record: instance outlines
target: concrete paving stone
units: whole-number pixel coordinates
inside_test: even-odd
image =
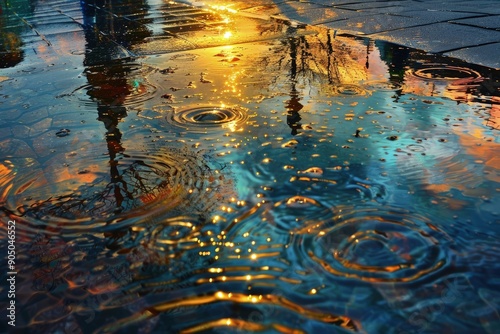
[[[28,45],[32,48],[36,48],[36,44],[40,44],[41,42],[42,47],[46,47],[47,46],[47,42],[43,41],[43,39],[37,34],[33,31],[30,31],[25,34],[22,35],[23,43],[25,47]]]
[[[19,158],[32,157],[36,156],[35,152],[32,149],[27,143],[23,140],[13,138],[9,138],[0,142],[0,157],[4,158]],[[9,133],[10,135],[10,130]]]
[[[447,21],[464,18],[472,17],[476,17],[483,14],[472,13],[468,12],[443,11],[425,10],[411,10],[409,11],[405,11],[403,15],[406,16],[421,20],[422,24],[431,23],[447,22]]]
[[[44,132],[48,130],[52,125],[52,120],[51,118],[47,118],[37,122],[30,126],[30,130],[29,135],[31,137],[39,135]]]
[[[311,0],[310,3],[325,5],[332,6],[349,4],[355,2],[359,2],[359,0],[358,1],[352,0]],[[375,0],[367,0],[364,2],[373,2],[377,0]]]
[[[365,17],[370,14],[359,12],[355,12],[347,10],[324,6],[314,7],[316,5],[306,6],[302,7],[303,3],[297,3],[299,6],[292,6],[288,7],[278,6],[281,14],[289,18],[289,19],[313,25],[321,24],[327,22],[350,19],[348,18]]]
[[[437,23],[424,26],[402,29],[385,33],[375,34],[370,37],[383,39],[388,41],[434,53],[439,53],[461,48],[476,46],[487,43],[500,42],[500,32],[473,27],[465,26],[449,23]],[[496,53],[498,57],[498,49]]]
[[[58,22],[71,20],[68,17],[62,16],[59,12],[53,11],[50,12],[46,12],[42,14],[44,15],[40,15],[40,13],[34,13],[28,16],[25,16],[24,19],[33,24],[36,25],[44,24],[54,22]]]
[[[276,4],[281,14],[286,16],[291,19],[297,19],[288,15],[296,15],[306,18],[311,15],[318,13],[325,9],[330,7],[322,5],[311,3],[305,3],[293,1],[289,1],[285,2]]]
[[[40,157],[45,157],[53,154],[53,151],[62,150],[67,150],[72,145],[74,140],[74,136],[69,135],[65,137],[58,137],[54,134],[58,131],[51,130],[53,131],[48,131],[38,136],[33,138],[33,149],[36,154]]]
[[[50,23],[38,25],[35,28],[38,32],[46,37],[52,35],[58,35],[64,33],[71,32],[75,32],[82,31],[82,27],[78,24],[72,21],[70,22],[66,21],[64,22],[54,23]]]
[[[48,111],[44,108],[39,108],[36,110],[32,110],[24,111],[22,116],[21,123],[26,124],[32,124],[48,117]]]
[[[85,32],[80,28],[73,25],[74,30],[61,31],[53,34],[51,33],[44,35],[46,39],[50,41],[52,45],[50,51],[53,51],[60,55],[63,54],[81,55],[85,54]],[[66,62],[69,60],[65,59],[63,60]],[[49,53],[48,49],[45,53]]]
[[[356,17],[352,17],[349,12],[343,12],[344,15],[338,17],[349,20],[344,24],[351,30],[355,27],[357,27],[359,31],[365,34],[372,34],[387,31],[412,27],[439,22],[445,22],[452,19],[464,18],[477,15],[477,14],[450,12],[436,12],[425,10],[417,10],[403,12],[397,15],[392,15],[384,13],[380,13],[356,12]],[[333,25],[336,28],[342,29],[342,23]],[[324,21],[320,23],[328,23],[328,21]]]
[[[6,126],[4,126],[5,124],[1,119],[0,122],[2,122],[2,127],[0,127],[0,139],[6,138],[7,137],[11,137],[11,128],[10,130],[11,124],[9,123],[8,122]],[[1,154],[1,150],[0,152]]]
[[[87,122],[91,122],[95,120],[97,115],[97,109],[95,114],[90,113],[81,115],[81,114],[73,112],[61,112],[53,115],[52,124],[53,129],[59,129],[66,128],[68,129],[82,127],[82,120],[85,120]]]
[[[414,27],[435,23],[436,19],[433,17],[427,17],[421,12],[416,12],[414,17],[396,15],[378,14],[373,13],[353,18],[349,18],[345,21],[332,23],[328,22],[324,23],[325,26],[332,28],[348,30],[349,31],[356,30],[363,34],[368,35]]]
[[[450,22],[461,24],[476,26],[481,28],[494,29],[500,30],[500,15],[495,15],[493,16],[488,16],[476,18],[472,18],[460,19],[453,20]]]
[[[19,125],[19,124],[11,127],[11,133],[13,138],[24,139],[28,138],[29,136],[30,131],[30,127],[23,125]]]
[[[398,8],[404,8],[408,6],[404,5],[409,1],[353,1],[343,4],[339,4],[334,1],[334,6],[339,8],[348,9],[355,11],[378,9],[389,8],[393,7]]]
[[[68,12],[70,11],[82,13],[81,5],[80,2],[76,2],[72,1],[74,2],[67,2],[51,3],[51,7],[57,10],[60,10],[64,12]]]
[[[483,0],[471,2],[470,0],[443,0],[439,1],[433,0],[421,0],[417,1],[411,0],[389,1],[371,0],[356,1],[352,0],[328,0],[324,1],[320,0],[314,0],[310,3],[328,5],[338,7],[347,8],[353,10],[364,10],[380,8],[387,12],[402,12],[414,10],[431,10],[452,11],[460,12],[461,11],[486,14],[498,14],[500,11],[500,6],[497,0]]]
[[[429,9],[437,9],[442,8],[443,10],[454,11],[462,11],[478,13],[491,14],[500,14],[500,4],[498,0],[493,0],[473,1],[469,0],[455,1],[450,0],[446,1],[438,1],[430,0],[432,1],[427,1]]]
[[[9,120],[11,121],[16,119],[20,117],[21,115],[21,113],[18,108],[11,108],[13,109],[1,110],[0,111],[0,118],[5,121],[5,120]]]
[[[500,47],[500,43],[491,44],[482,46],[466,48],[450,52],[444,53],[444,55],[461,59],[471,63],[480,64],[493,68],[500,69],[500,58],[499,53]]]
[[[146,55],[166,53],[180,51],[189,50],[193,48],[193,44],[191,40],[187,40],[166,36],[157,38],[150,39],[145,43],[135,45],[131,48],[133,53],[139,55]]]

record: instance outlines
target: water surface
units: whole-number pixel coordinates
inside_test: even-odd
[[[183,3],[154,1],[118,2],[33,1],[28,5],[13,3],[3,9],[2,37],[17,43],[1,44],[10,60],[0,72],[0,173],[2,220],[17,220],[16,330],[47,333],[66,332],[158,332],[381,333],[493,333],[500,326],[498,273],[500,180],[499,139],[500,76],[498,71],[382,42],[345,36],[335,31],[303,25],[270,14],[272,7],[252,7],[243,12],[220,6],[194,7]],[[3,227],[2,247],[7,248],[7,230]]]

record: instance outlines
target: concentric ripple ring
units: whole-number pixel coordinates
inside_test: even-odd
[[[447,66],[438,66],[436,67],[429,67],[420,69],[413,71],[413,75],[417,77],[422,79],[439,80],[454,80],[471,77],[475,78],[479,78],[481,75],[477,72],[471,69],[463,67]]]
[[[199,106],[181,110],[174,113],[169,114],[166,118],[169,123],[188,129],[195,128],[199,129],[216,128],[225,128],[232,131],[235,131],[240,128],[242,124],[244,124],[248,117],[247,111],[243,108],[239,107],[225,107],[203,106]]]
[[[77,182],[73,184],[73,191],[69,192],[67,188],[60,189],[60,193],[51,193],[49,198],[40,198],[38,193],[31,194],[28,190],[19,192],[13,201],[24,204],[18,208],[26,218],[31,217],[40,223],[69,222],[65,226],[68,230],[90,228],[95,221],[121,217],[145,218],[157,211],[170,212],[174,215],[186,212],[196,215],[208,213],[216,206],[220,196],[206,189],[218,189],[223,185],[206,161],[187,149],[163,148],[152,154],[146,154],[145,152],[129,150],[129,154],[125,156],[116,163],[116,172],[112,175],[106,175],[106,170],[97,170],[92,173],[98,176],[93,182]],[[30,195],[30,201],[23,200]],[[46,191],[53,190],[47,187]]]
[[[334,86],[332,90],[333,93],[337,95],[366,95],[367,91],[363,88],[357,85],[353,84],[339,84],[335,86]]]
[[[426,217],[397,208],[374,209],[370,208],[351,208],[341,212],[330,222],[310,231],[303,230],[301,251],[306,253],[309,258],[329,273],[337,277],[354,278],[371,282],[412,282],[439,270],[446,264],[446,255],[442,244],[445,240],[444,235]]]

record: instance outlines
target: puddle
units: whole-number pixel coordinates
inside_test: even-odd
[[[2,72],[0,78],[0,203],[2,220],[16,220],[16,328],[32,332],[237,332],[492,332],[498,325],[498,241],[500,170],[498,131],[500,127],[500,73],[494,70],[382,42],[339,35],[334,31],[308,26],[272,14],[275,7],[257,2],[197,7],[175,2],[141,1],[130,4],[64,1],[2,7]]]

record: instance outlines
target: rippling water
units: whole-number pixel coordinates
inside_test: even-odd
[[[14,63],[0,73],[0,200],[2,221],[16,220],[16,330],[43,333],[77,332],[193,333],[197,332],[334,333],[495,333],[500,325],[499,237],[500,169],[498,131],[500,127],[500,72],[376,41],[339,36],[321,28],[300,26],[269,14],[271,7],[255,7],[237,15],[235,8],[210,5],[204,9],[174,2],[99,3],[59,1],[50,4],[34,2],[35,9],[10,6],[9,19],[21,17],[37,26],[0,26],[23,42],[9,55]],[[7,249],[7,228],[3,227],[2,249]]]

